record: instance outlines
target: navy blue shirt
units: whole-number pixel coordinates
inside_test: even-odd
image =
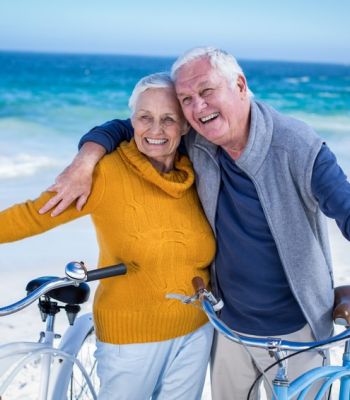
[[[290,289],[277,249],[275,242],[267,222],[254,185],[248,176],[239,168],[231,157],[224,151],[220,149],[219,161],[221,169],[221,181],[216,218],[217,245],[216,264],[217,279],[220,293],[225,305],[221,313],[221,319],[230,327],[240,332],[256,335],[280,335],[293,332],[302,328],[306,323],[304,316]]]

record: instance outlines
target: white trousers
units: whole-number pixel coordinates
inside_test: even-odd
[[[212,396],[212,400],[246,400],[248,395],[249,390],[252,384],[257,377],[259,372],[246,350],[240,345],[233,342],[221,335],[215,334],[212,352],[211,365],[211,374]],[[288,377],[290,382],[304,372],[310,369],[321,366],[324,360],[322,356],[317,352],[304,352],[288,360]],[[307,325],[300,330],[291,334],[277,336],[285,340],[298,341],[314,341],[310,327]],[[270,357],[267,351],[263,349],[253,348],[249,348],[256,361],[263,370],[273,363],[275,359]],[[250,399],[255,400],[260,398],[259,389],[259,384],[256,384]],[[272,382],[277,370],[277,366],[267,372],[268,382]],[[264,387],[267,394],[267,399],[271,399],[272,394],[269,386],[264,381]],[[309,395],[307,399],[314,400],[316,388]]]
[[[165,400],[200,400],[202,392],[212,343],[213,329],[209,323],[187,335],[170,340],[150,343],[118,345],[103,343],[98,341],[95,356],[97,360],[97,372],[101,385],[98,400],[146,400],[150,399]]]

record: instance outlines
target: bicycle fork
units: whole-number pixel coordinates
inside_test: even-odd
[[[286,355],[286,351],[281,351],[276,349],[276,341],[272,339],[270,346],[271,346],[270,355],[275,358],[276,361],[278,361],[278,367],[276,375],[272,383],[273,385],[273,389],[272,400],[288,400],[288,394],[289,382],[287,377],[287,373],[288,361],[283,359]]]
[[[42,369],[41,370],[40,385],[39,400],[45,400],[48,398],[48,394],[50,381],[50,376],[52,357],[51,353],[46,353],[41,356]],[[45,332],[41,332],[40,338],[40,342],[49,346],[52,348],[55,337],[54,329],[55,315],[48,314],[46,321],[46,328]]]

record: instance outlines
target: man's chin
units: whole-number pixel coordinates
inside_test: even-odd
[[[203,130],[201,131],[197,131],[198,133],[210,142],[211,142],[214,144],[220,145],[221,141],[224,139],[222,133],[220,133],[216,131],[207,131]]]

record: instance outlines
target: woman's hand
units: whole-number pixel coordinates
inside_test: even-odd
[[[92,142],[86,142],[83,146],[73,161],[56,179],[54,184],[47,189],[48,191],[57,193],[38,211],[41,215],[52,209],[51,216],[57,216],[67,208],[76,200],[76,207],[78,211],[81,211],[89,196],[91,191],[92,181],[92,177],[94,169],[99,160],[104,156],[105,150],[102,146]]]

